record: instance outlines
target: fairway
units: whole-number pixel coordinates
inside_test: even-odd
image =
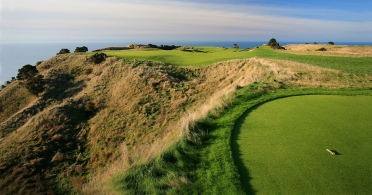
[[[280,99],[268,102],[248,110],[237,123],[234,131],[232,144],[234,157],[240,173],[242,182],[247,192],[259,194],[369,194],[372,190],[372,97],[368,96],[299,96]],[[336,155],[332,155],[326,151],[327,148],[336,151]]]
[[[245,50],[230,48],[208,47],[194,47],[193,51],[171,50],[147,49],[117,50],[108,50],[103,52],[109,56],[114,56],[122,58],[163,62],[178,66],[198,66],[209,65],[218,62],[236,59],[242,59],[255,57],[273,59],[288,60],[328,68],[344,71],[361,76],[365,76],[365,74],[372,75],[372,57],[350,57],[332,56],[310,55],[300,55],[289,53],[292,51],[280,51],[274,50],[267,46],[260,47],[250,50]]]
[[[174,65],[183,66],[209,65],[216,62],[224,61],[232,59],[242,59],[252,57],[254,56],[253,52],[245,50],[236,49],[230,48],[208,47],[194,47],[194,51],[170,50],[160,50],[154,49],[150,50],[142,49],[130,50],[108,51],[104,52],[109,56],[114,56],[122,58],[145,60],[164,62]]]

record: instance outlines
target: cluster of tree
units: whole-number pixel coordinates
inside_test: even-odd
[[[70,53],[70,50],[65,48],[61,49],[59,52],[58,54],[57,52],[57,55]]]
[[[25,83],[25,86],[28,91],[32,94],[38,96],[38,94],[44,91],[45,87],[45,82],[43,78],[43,76],[38,74],[38,69],[37,71],[36,66],[33,66],[29,64],[26,64],[28,65],[24,65],[21,69],[18,70],[17,79],[18,80]]]
[[[10,81],[6,81],[3,85],[2,84],[0,90],[4,89],[7,85],[11,84],[12,82],[16,80],[15,77],[12,77]]]
[[[2,86],[1,84],[0,90],[4,89],[6,86],[10,84],[16,80],[25,81],[29,79],[27,78],[31,78],[37,75],[38,73],[36,69],[36,66],[40,65],[43,61],[37,61],[35,66],[33,66],[29,64],[26,65],[22,68],[18,70],[19,74],[18,72],[17,79],[16,77],[12,77],[10,81],[6,81]]]
[[[158,46],[153,44],[148,44],[147,46],[150,48],[156,48],[164,50],[171,50],[179,48],[181,46],[169,45],[162,45]]]
[[[279,43],[275,40],[277,39],[273,38],[269,40],[271,41],[268,42],[268,46],[269,46],[274,49],[280,49],[285,50],[285,48],[279,45]]]
[[[76,47],[75,52],[74,50],[75,54],[77,52],[87,52],[88,50],[89,49],[85,46],[81,46],[83,47]]]
[[[93,63],[98,64],[106,60],[107,56],[105,53],[96,53],[90,57],[90,61],[95,62]]]

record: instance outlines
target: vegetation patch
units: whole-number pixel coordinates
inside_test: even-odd
[[[92,59],[93,53],[67,53],[53,57],[40,63],[30,78],[40,75],[45,83],[44,89],[35,97],[21,84],[27,82],[14,79],[0,90],[0,147],[5,149],[0,151],[0,194],[116,194],[244,194],[247,190],[242,188],[238,170],[235,164],[231,147],[231,133],[235,122],[244,111],[252,106],[272,99],[294,95],[311,94],[338,94],[353,93],[357,94],[370,93],[371,81],[369,59],[362,58],[297,55],[284,51],[278,51],[266,46],[247,51],[234,48],[220,48],[208,47],[180,48],[167,51],[154,48],[119,51],[113,50],[103,52],[109,55],[97,63]]]

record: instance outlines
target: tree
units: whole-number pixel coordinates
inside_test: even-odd
[[[81,46],[83,47],[76,47],[75,51],[73,52],[87,52],[88,50],[89,49],[85,46]]]
[[[279,45],[279,43],[275,40],[277,39],[272,38],[268,43],[269,46],[273,49],[285,50],[285,48]]]
[[[34,77],[27,81],[25,86],[28,91],[34,95],[38,96],[38,94],[44,91],[45,87],[45,82],[42,75],[38,75]]]
[[[239,46],[236,44],[234,44],[234,48],[239,49]]]
[[[275,38],[271,38],[269,42],[268,41],[268,46],[278,46],[279,45],[276,40]]]
[[[36,66],[33,66],[29,64],[26,64],[28,65],[24,65],[21,69],[18,70],[17,78],[16,76],[17,79],[22,81],[23,80],[28,80],[32,78],[38,74],[38,69],[37,71]]]
[[[70,53],[69,49],[63,48],[63,50],[62,48],[58,54],[57,52],[57,55],[61,54],[65,54]]]

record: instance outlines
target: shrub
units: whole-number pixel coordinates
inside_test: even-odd
[[[275,46],[279,45],[279,42],[278,44],[275,38],[271,38],[269,42],[268,41],[268,46]]]
[[[314,50],[316,51],[327,51],[327,49],[323,47],[321,48]]]
[[[239,49],[239,46],[236,44],[234,44],[234,48],[237,49]]]
[[[16,78],[19,80],[28,80],[32,78],[38,74],[38,69],[37,71],[36,66],[33,66],[29,64],[26,64],[28,65],[24,65],[20,70],[19,68],[17,76]]]
[[[25,86],[28,91],[32,94],[38,96],[38,94],[44,91],[45,87],[45,82],[42,75],[38,75],[30,79],[26,82],[26,86]]]
[[[108,56],[104,53],[96,53],[90,57],[90,60],[96,64],[98,64],[104,61],[105,61],[105,60],[107,57]]]
[[[81,46],[83,47],[76,47],[75,51],[73,52],[87,52],[88,50],[89,49],[85,46]]]
[[[286,50],[285,49],[285,48],[280,46],[278,42],[277,43],[276,39],[273,38],[269,40],[271,41],[268,42],[268,46],[269,46],[274,49]]]
[[[36,65],[35,66],[41,65],[40,64],[44,61],[40,61],[36,62]]]
[[[69,49],[63,48],[63,50],[62,48],[58,54],[57,52],[57,55],[61,54],[65,54],[70,53]]]
[[[330,41],[327,43],[330,45],[334,45],[334,42]]]

